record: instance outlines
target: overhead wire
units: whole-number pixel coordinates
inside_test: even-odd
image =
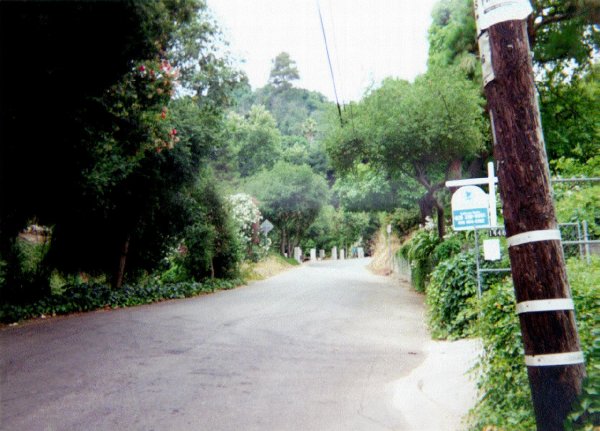
[[[343,122],[342,113],[336,86],[334,73],[332,65],[330,53],[326,35],[320,4],[319,0],[316,0],[316,4],[319,16],[321,28],[322,33],[325,46],[328,63],[334,91],[334,95],[336,102],[338,113],[340,120],[341,125],[343,126]]]

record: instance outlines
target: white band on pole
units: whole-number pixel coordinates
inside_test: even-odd
[[[585,362],[583,352],[580,351],[576,352],[569,352],[552,354],[536,355],[525,355],[525,362],[527,366],[535,367],[546,366],[559,366],[580,364]]]
[[[574,304],[572,299],[568,298],[560,298],[558,299],[550,299],[534,300],[521,302],[516,305],[517,314],[552,311],[574,310]]]
[[[526,232],[515,235],[507,238],[508,247],[511,247],[533,242],[545,241],[552,240],[561,240],[561,235],[559,230],[550,229],[548,230],[539,230]]]

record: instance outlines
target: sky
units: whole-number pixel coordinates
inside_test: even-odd
[[[338,96],[341,103],[359,99],[369,87],[390,76],[410,80],[425,72],[428,48],[427,32],[431,19],[431,10],[437,0],[230,0],[229,0],[206,0],[220,25],[226,39],[230,44],[229,49],[235,58],[245,60],[240,66],[246,73],[253,88],[263,87],[267,82],[273,59],[281,52],[288,52],[299,70],[300,80],[294,82],[294,86],[321,92],[331,100],[335,99],[317,7],[319,2],[327,37]]]

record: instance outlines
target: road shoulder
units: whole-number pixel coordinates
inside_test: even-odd
[[[468,371],[474,366],[481,351],[480,341],[476,339],[453,341],[431,341],[426,348],[427,357],[423,363],[416,368],[408,375],[392,383],[393,397],[393,405],[395,409],[399,410],[410,430],[421,431],[457,431],[466,428],[464,420],[470,409],[475,405],[477,398],[477,393],[474,373]]]

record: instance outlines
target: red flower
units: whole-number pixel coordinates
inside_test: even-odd
[[[161,118],[164,119],[166,118],[166,113],[164,110],[161,114]]]
[[[171,133],[172,135],[176,135],[177,134],[177,130],[176,129],[172,129]]]
[[[143,72],[145,71],[145,66],[143,65],[142,64],[139,68],[140,71]]]

